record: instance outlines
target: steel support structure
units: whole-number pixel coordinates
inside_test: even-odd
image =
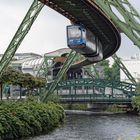
[[[87,66],[84,67],[84,69],[88,74],[90,77],[95,79],[96,78],[100,79],[99,78],[99,74],[94,64]]]
[[[105,13],[114,23],[120,30],[120,32],[125,33],[134,43],[136,45],[140,48],[140,25],[138,21],[136,20],[140,20],[140,17],[138,13],[137,12],[127,0],[91,0],[91,1],[96,3]],[[6,67],[7,67],[19,46],[30,29],[33,23],[40,12],[44,5],[45,4],[43,4],[37,0],[34,0],[31,6],[22,22],[12,40],[9,45],[0,62],[0,78]],[[52,93],[53,93],[58,83],[66,72],[70,66],[73,61],[73,60],[76,55],[76,53],[75,52],[71,52],[68,57],[58,74],[55,81],[50,86],[46,96],[44,97],[43,101],[46,101],[47,97]],[[122,20],[117,16],[116,11],[118,11],[123,18]],[[135,84],[135,79],[132,79],[134,78],[130,76],[130,78]],[[118,64],[122,62],[117,60]],[[128,72],[127,71],[127,76],[128,76]],[[122,65],[121,63],[121,66],[123,69]],[[126,72],[127,70],[127,69],[125,70]]]
[[[116,63],[126,75],[130,81],[131,82],[136,85],[137,84],[135,80],[135,79],[127,69],[123,63],[121,61],[119,57],[118,57],[115,53],[112,57]]]
[[[136,10],[134,8],[128,1],[129,0],[90,0],[96,3],[105,13],[113,22],[120,31],[121,32],[125,34],[133,41],[134,45],[137,45],[140,49],[140,16]]]
[[[133,96],[137,96],[137,94],[135,92],[135,85],[130,83],[117,81],[112,81],[104,79],[82,78],[84,79],[75,79],[67,80],[59,82],[58,86],[57,87],[57,91],[59,96],[60,102],[76,102],[74,103],[83,102],[108,103],[113,103],[111,104],[118,103],[131,103],[132,99]],[[84,94],[82,91],[82,86],[86,91]],[[71,90],[71,88],[72,87],[76,90]],[[80,93],[79,95],[79,91],[80,89]]]
[[[53,64],[49,64],[49,61],[53,61],[53,60],[55,56],[45,56],[44,54],[44,59],[40,67],[37,72],[36,76],[39,77],[45,78],[47,81],[48,75],[48,73],[51,68],[52,68]]]
[[[56,89],[57,85],[65,74],[71,65],[73,61],[77,54],[76,52],[72,51],[71,51],[68,56],[62,67],[59,71],[56,77],[56,78],[52,83],[46,92],[45,97],[41,100],[44,102],[46,102],[49,95],[52,94],[53,94],[54,90]]]
[[[136,88],[135,84],[130,83],[111,80],[101,79],[85,78],[81,79],[75,79],[62,81],[58,84],[57,89],[63,88],[76,87],[74,86],[78,87],[83,86],[93,87],[93,86],[97,88],[106,88],[106,87],[115,89],[120,90],[127,94],[129,93],[131,94],[135,94],[135,90]]]
[[[44,4],[37,0],[34,0],[26,15],[23,20],[18,29],[9,45],[2,58],[0,62],[0,77],[2,76],[3,72],[10,62],[16,51],[26,35],[29,31],[32,25],[40,12],[44,5]]]

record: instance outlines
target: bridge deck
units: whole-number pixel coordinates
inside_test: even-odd
[[[100,95],[98,94],[99,95],[95,94],[82,94],[76,95],[72,94],[74,95],[60,95],[60,100],[58,100],[62,103],[67,103],[74,102],[78,103],[77,102],[81,103],[85,102],[86,103],[100,103],[115,104],[130,104],[132,100],[131,98],[123,97],[115,97],[113,98],[108,96],[108,97],[101,94]]]
[[[98,79],[87,78],[83,79],[74,79],[62,81],[58,83],[57,88],[57,96],[58,94],[60,98],[60,102],[64,103],[69,102],[88,102],[101,103],[105,103],[114,104],[112,103],[119,104],[130,104],[133,96],[136,96],[135,91],[136,85],[134,84],[124,82],[116,81],[108,81],[104,79]],[[48,86],[49,88],[49,85]]]

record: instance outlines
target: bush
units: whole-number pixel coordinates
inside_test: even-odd
[[[69,110],[87,110],[87,104],[61,104],[61,107],[62,105],[64,109]]]
[[[1,138],[0,139],[13,139],[28,136],[33,135],[37,135],[43,132],[47,132],[47,133],[52,130],[56,127],[60,125],[59,124],[63,122],[65,116],[63,108],[60,106],[51,102],[50,102],[46,104],[41,102],[36,102],[38,101],[31,99],[29,99],[24,101],[20,101],[14,102],[15,101],[9,102],[0,102],[0,134]]]
[[[109,105],[105,111],[110,112],[116,113],[121,112],[125,111],[124,110],[123,108],[120,108],[115,104],[111,105]]]
[[[140,112],[140,96],[137,96],[132,99],[132,104],[133,108],[136,108],[138,112],[139,110]]]
[[[140,136],[137,136],[135,140],[140,140]]]

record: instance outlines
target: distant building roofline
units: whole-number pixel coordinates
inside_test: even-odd
[[[19,56],[26,55],[33,55],[42,57],[42,55],[30,52],[28,53],[15,53],[14,57],[15,56]],[[1,57],[3,54],[0,54]]]

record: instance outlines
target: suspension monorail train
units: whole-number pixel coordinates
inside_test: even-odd
[[[79,53],[85,56],[89,61],[94,62],[101,61],[103,58],[102,45],[98,38],[90,31],[82,26],[83,25],[71,25],[67,26],[67,43],[69,48],[74,50]]]

